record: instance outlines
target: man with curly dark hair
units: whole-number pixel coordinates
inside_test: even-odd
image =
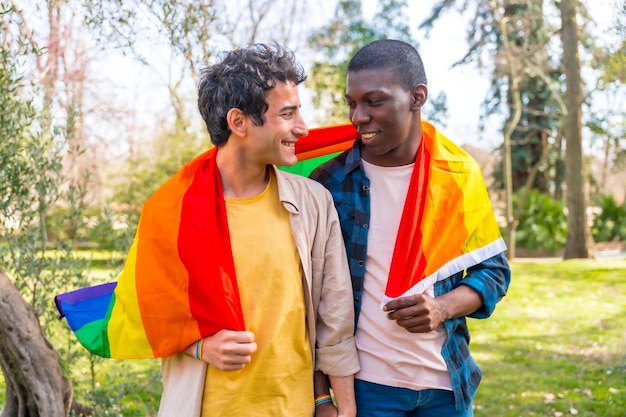
[[[289,166],[296,163],[295,143],[309,132],[301,114],[298,87],[307,77],[291,52],[276,44],[257,44],[225,53],[219,62],[202,70],[199,86],[198,105],[214,146],[195,166],[194,180],[216,185],[200,192],[189,210],[204,210],[206,194],[216,197],[209,202],[216,207],[216,219],[202,238],[217,241],[216,249],[227,254],[205,253],[206,264],[219,263],[222,276],[215,280],[220,287],[233,283],[241,310],[241,325],[227,326],[193,343],[184,352],[164,359],[162,365],[164,388],[159,415],[180,417],[221,416],[262,416],[309,417],[314,414],[313,372],[318,369],[330,376],[340,416],[355,416],[353,376],[359,369],[353,334],[354,317],[350,289],[350,277],[338,218],[330,193],[314,180],[277,170],[275,166]]]

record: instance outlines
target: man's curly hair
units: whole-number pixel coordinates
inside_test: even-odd
[[[228,111],[233,108],[237,108],[247,115],[251,117],[256,126],[262,126],[265,120],[264,114],[269,107],[266,98],[268,91],[275,87],[277,82],[292,82],[298,85],[306,80],[307,76],[302,66],[296,62],[294,54],[278,44],[257,44],[222,53],[220,62],[202,69],[198,89],[198,108],[204,120],[211,138],[211,142],[216,146],[220,146],[226,143],[230,134],[226,118]]]

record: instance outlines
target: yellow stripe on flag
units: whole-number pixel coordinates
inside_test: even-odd
[[[139,229],[129,251],[124,269],[118,280],[117,286],[115,290],[116,298],[108,325],[108,337],[110,345],[110,350],[115,358],[137,358],[141,357],[150,358],[154,356],[142,322],[137,295],[135,277]]]

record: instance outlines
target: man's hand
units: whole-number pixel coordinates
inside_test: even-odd
[[[425,333],[430,332],[437,328],[446,318],[445,306],[437,299],[424,294],[418,294],[392,300],[384,306],[384,311],[388,312],[387,317],[391,320],[395,320],[397,324],[412,333]]]
[[[384,311],[388,312],[388,318],[397,322],[400,326],[413,333],[426,333],[434,330],[445,320],[466,316],[476,311],[482,306],[483,302],[479,294],[472,288],[466,285],[461,285],[451,291],[435,298],[423,294],[419,294],[396,299],[389,302],[384,306]]]
[[[217,369],[224,371],[229,371],[240,370],[251,361],[251,354],[257,350],[257,345],[254,341],[254,333],[246,331],[235,331],[223,329],[213,335],[205,338],[202,347],[202,359]]]

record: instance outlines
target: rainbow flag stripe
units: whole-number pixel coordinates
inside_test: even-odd
[[[110,316],[110,312],[109,308],[112,304],[116,282],[112,282],[81,289],[60,295],[55,297],[55,301],[57,308],[66,318],[71,329],[76,335],[79,340],[88,350],[101,356],[110,357],[107,337],[101,339],[101,332]]]
[[[290,167],[279,167],[282,170],[308,177],[313,170],[323,163],[331,159],[340,153],[350,148],[359,135],[355,128],[352,124],[342,124],[318,128],[310,129],[308,136],[299,139],[296,144],[295,151],[298,158],[298,163]]]

